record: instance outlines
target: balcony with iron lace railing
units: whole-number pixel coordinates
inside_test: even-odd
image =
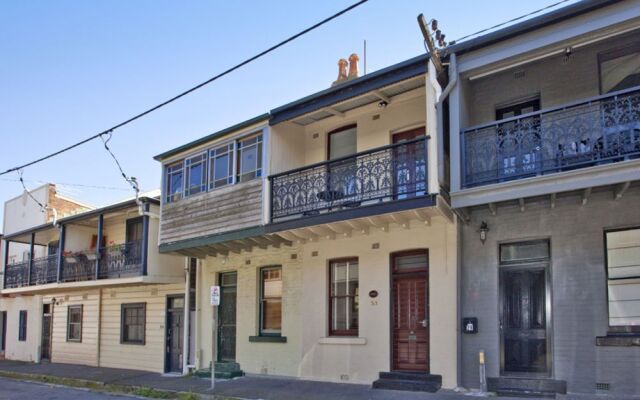
[[[461,169],[463,189],[595,166],[616,163],[640,158],[640,86],[560,106],[464,129],[461,133],[462,164]]]
[[[57,255],[52,255],[34,259],[31,265],[30,273],[30,261],[8,264],[5,270],[6,279],[5,284],[5,289],[16,288],[41,285],[60,282],[76,282],[141,276],[143,272],[142,241],[138,240],[120,244],[102,247],[99,252],[92,250],[62,253],[60,269],[58,265],[60,260]]]
[[[386,146],[344,157],[311,165],[270,176],[270,192],[271,222],[275,223],[290,220],[329,214],[339,211],[355,210],[368,206],[428,195],[427,184],[427,150],[428,136]]]

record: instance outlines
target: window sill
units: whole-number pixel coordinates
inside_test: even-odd
[[[367,339],[363,337],[325,337],[319,339],[317,343],[322,344],[347,345],[366,345]]]
[[[287,341],[287,337],[285,336],[250,336],[249,338],[249,342],[262,343],[286,343]]]
[[[616,336],[608,336],[596,337],[596,346],[622,347],[627,347],[640,346],[640,335],[627,335],[629,336],[621,335]]]

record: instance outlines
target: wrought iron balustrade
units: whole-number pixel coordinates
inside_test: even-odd
[[[461,134],[462,152],[462,183],[465,188],[598,165],[640,158],[640,86],[625,90],[566,105],[506,119],[463,130]]]
[[[5,275],[5,288],[17,288],[21,287],[28,286],[29,282],[29,261],[24,262],[16,263],[6,265],[4,273]]]
[[[137,276],[142,274],[142,241],[138,240],[116,245],[106,247],[102,249],[101,254],[99,274],[99,279],[106,279],[133,276]]]
[[[76,252],[64,255],[61,276],[61,282],[72,282],[94,280],[96,275],[95,273],[96,263],[96,251],[86,251]]]
[[[50,255],[42,258],[34,259],[31,274],[31,285],[38,285],[52,283],[57,281],[57,267],[58,263],[57,259],[57,255]]]
[[[319,214],[381,202],[398,200],[410,197],[425,195],[427,191],[427,146],[428,136],[383,147],[332,160],[270,176],[271,206],[271,221]]]

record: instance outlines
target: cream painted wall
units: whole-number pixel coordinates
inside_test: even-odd
[[[367,235],[356,234],[352,237],[312,242],[302,245],[277,249],[255,250],[251,254],[232,255],[223,263],[223,257],[209,258],[204,262],[199,285],[199,331],[200,367],[207,367],[211,357],[211,307],[209,303],[209,287],[213,285],[219,271],[238,271],[237,330],[237,360],[245,372],[292,376],[310,379],[370,384],[380,372],[390,370],[390,305],[389,298],[390,282],[389,261],[391,253],[410,249],[429,248],[430,268],[430,373],[443,375],[443,386],[449,388],[456,387],[458,358],[457,351],[457,227],[440,217],[434,217],[430,227],[413,220],[410,229],[392,226],[389,233],[374,229]],[[355,256],[359,257],[360,273],[360,339],[328,339],[328,316],[327,279],[329,259]],[[283,336],[287,336],[287,343],[250,343],[248,337],[258,333],[258,267],[283,264]],[[371,290],[377,290],[379,294],[376,306],[364,295]],[[373,243],[378,243],[380,248],[372,249]],[[291,254],[296,254],[297,260],[291,260]]]
[[[39,354],[41,334],[42,296],[19,296],[15,297],[4,297],[0,298],[0,311],[7,311],[6,343],[5,354],[6,359],[24,361],[34,362],[39,360]],[[22,309],[27,311],[27,341],[18,341],[19,317],[19,313]]]
[[[426,126],[426,93],[424,88],[419,88],[395,97],[385,109],[379,109],[376,104],[362,107],[346,113],[345,117],[331,117],[304,127],[286,123],[279,124],[271,127],[272,147],[273,152],[270,175],[280,172],[327,160],[327,133],[344,126],[357,124],[357,152],[391,144],[391,137],[392,133],[422,126]],[[374,115],[379,115],[379,119],[373,120]],[[431,135],[436,132],[426,132]]]
[[[151,217],[149,223],[148,262],[148,275],[159,277],[185,277],[184,267],[184,257],[182,256],[165,254],[160,254],[158,250],[159,224],[159,219]]]
[[[127,287],[119,287],[103,289],[101,312],[100,366],[105,367],[135,369],[161,373],[164,372],[164,349],[166,333],[165,320],[167,295],[184,294],[184,284],[172,284],[170,285],[158,285]],[[121,305],[127,303],[139,303],[146,302],[146,316],[145,345],[120,344]]]
[[[302,276],[303,262],[299,248],[283,246],[279,249],[255,250],[250,254],[230,254],[229,259],[223,262],[224,257],[208,258],[204,261],[198,286],[199,296],[199,367],[204,368],[208,367],[211,360],[211,328],[212,308],[209,294],[210,288],[217,280],[219,272],[238,271],[237,304],[236,357],[243,370],[248,373],[287,376],[299,376],[302,322],[301,318]],[[283,298],[282,335],[287,337],[287,343],[261,343],[249,342],[249,336],[258,335],[258,289],[259,267],[281,265],[283,281]],[[291,259],[291,254],[296,254],[298,259]],[[245,264],[250,259],[250,265]]]
[[[78,225],[67,225],[65,237],[64,250],[72,252],[89,250],[91,246],[91,240],[93,235],[97,234],[97,230],[95,228]]]
[[[58,363],[80,364],[93,366],[97,366],[98,321],[99,317],[99,290],[89,290],[50,294],[44,296],[44,301],[48,303],[55,297],[56,303],[53,309],[52,348],[51,361]],[[81,342],[67,342],[67,324],[68,306],[79,305],[83,305],[82,326],[82,337]]]
[[[47,214],[41,211],[40,206],[32,199],[24,191],[23,194],[5,202],[4,209],[3,234],[9,234],[17,232],[46,223],[47,218]],[[48,204],[49,184],[45,184],[31,191],[31,195],[42,204]]]

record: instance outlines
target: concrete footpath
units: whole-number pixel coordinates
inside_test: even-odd
[[[332,383],[270,377],[249,376],[228,380],[216,380],[215,397],[227,398],[277,400],[383,400],[468,400],[478,397],[447,391],[441,391],[437,393],[423,393],[372,389],[367,385]],[[38,364],[5,360],[0,362],[0,373],[21,374],[28,380],[27,374],[89,381],[104,385],[121,385],[200,394],[203,398],[213,397],[210,388],[210,380],[201,378],[176,376],[122,369],[90,367],[78,365],[44,363]],[[558,399],[573,400],[597,400],[613,399],[613,397],[601,396],[568,396],[558,396]],[[508,397],[499,397],[504,400],[513,399]]]

